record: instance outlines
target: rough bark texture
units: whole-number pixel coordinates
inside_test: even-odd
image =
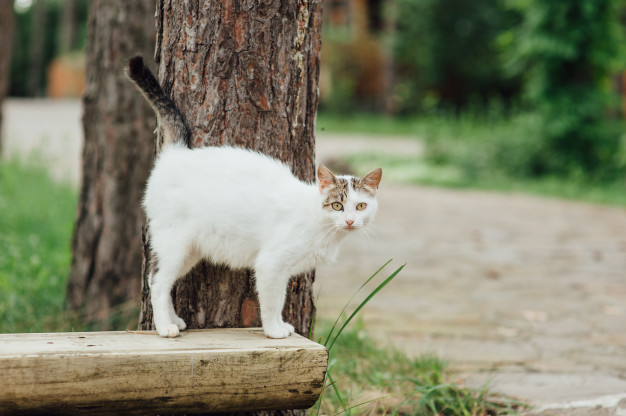
[[[286,162],[298,177],[306,181],[314,182],[314,129],[318,98],[319,58],[321,43],[321,1],[294,1],[286,2],[275,0],[254,2],[230,1],[185,2],[184,6],[163,0],[157,5],[157,42],[156,57],[160,81],[188,121],[192,131],[192,142],[194,147],[229,144],[253,148]],[[191,328],[260,326],[258,305],[250,271],[235,271],[201,262],[175,286],[173,293],[176,310]],[[293,324],[299,334],[309,336],[313,312],[312,286],[314,275],[310,273],[292,278],[284,313],[285,319]],[[143,301],[139,328],[148,329],[153,327],[147,278],[149,267],[149,248],[147,240],[144,246]]]
[[[152,111],[123,75],[123,68],[129,58],[138,53],[150,54],[154,45],[154,0],[127,1],[121,0],[90,1],[85,94],[83,98],[84,116],[83,180],[73,241],[73,259],[68,287],[68,304],[70,309],[80,313],[89,321],[107,320],[116,306],[130,300],[139,301],[141,290],[140,272],[142,261],[140,238],[144,220],[140,204],[146,179],[152,165],[155,119]]]
[[[13,0],[0,0],[0,154],[2,149],[2,105],[8,91],[10,71],[10,65],[12,50],[14,27],[14,23]]]

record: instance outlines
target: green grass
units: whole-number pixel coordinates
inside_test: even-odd
[[[355,174],[362,175],[370,171],[372,166],[383,168],[386,182],[487,190],[510,193],[523,193],[626,207],[626,138],[622,147],[624,155],[619,158],[623,161],[622,174],[610,173],[604,176],[613,178],[600,180],[592,178],[583,171],[576,171],[567,177],[549,176],[538,176],[533,170],[533,162],[541,151],[539,118],[533,114],[519,114],[507,116],[496,110],[481,115],[465,114],[458,116],[434,116],[422,118],[404,118],[396,119],[379,115],[356,114],[343,117],[320,113],[318,120],[318,131],[345,133],[380,134],[382,138],[395,135],[412,136],[424,143],[424,155],[418,158],[380,153],[364,153],[347,156],[344,160]]]
[[[419,119],[413,118],[404,118],[392,117],[380,114],[368,114],[360,113],[348,115],[336,114],[328,112],[319,112],[317,118],[316,127],[318,133],[366,134],[370,135],[389,136],[408,136],[415,135],[420,129],[422,123]]]
[[[77,193],[69,186],[57,184],[50,180],[44,169],[16,161],[0,161],[0,333],[70,330],[72,326],[65,317],[65,290],[71,259],[70,247],[77,197]]]
[[[427,160],[381,154],[361,153],[346,157],[345,161],[357,175],[367,174],[373,166],[383,168],[385,182],[413,185],[421,185],[468,189],[475,189],[505,193],[522,193],[548,197],[554,197],[569,200],[619,206],[626,206],[626,186],[624,181],[600,182],[589,181],[583,177],[566,179],[557,177],[531,178],[522,178],[516,179],[503,175],[495,174],[489,177],[475,178],[464,174],[463,170],[453,165],[432,163]]]
[[[310,413],[359,415],[378,413],[400,415],[432,415],[469,416],[513,414],[524,405],[501,395],[490,393],[486,385],[480,389],[467,388],[450,381],[451,375],[444,360],[428,354],[413,359],[392,346],[382,348],[365,332],[361,320],[349,326],[358,314],[374,296],[394,279],[406,265],[398,268],[378,284],[370,282],[393,260],[389,260],[362,284],[346,304],[338,317],[332,324],[323,322],[317,326],[319,342],[327,347],[329,354],[329,364],[322,394]],[[349,304],[365,287],[369,292],[347,318],[343,317]]]
[[[428,354],[412,358],[391,346],[382,347],[365,331],[362,322],[358,321],[343,332],[330,352],[327,382],[321,399],[308,414],[343,414],[352,415],[375,414],[406,415],[489,415],[512,414],[523,405],[506,397],[490,392],[486,386],[480,389],[471,389],[455,382],[454,375],[446,361],[434,355]],[[333,326],[330,322],[320,322],[317,328],[320,341],[324,339]]]

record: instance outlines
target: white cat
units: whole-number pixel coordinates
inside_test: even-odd
[[[285,338],[295,331],[293,326],[283,321],[282,314],[289,277],[309,271],[322,262],[335,259],[339,243],[347,234],[363,228],[374,218],[377,208],[376,193],[382,173],[378,168],[361,179],[350,176],[336,176],[322,164],[317,170],[317,184],[304,183],[295,177],[286,165],[261,153],[235,147],[209,147],[194,149],[188,147],[189,130],[175,106],[164,94],[155,78],[144,65],[141,56],[131,59],[127,73],[129,77],[140,89],[157,114],[159,126],[163,133],[164,143],[147,184],[144,205],[150,231],[153,268],[150,283],[154,322],[159,335],[173,338],[186,328],[185,322],[176,315],[170,296],[173,284],[203,258],[233,268],[252,268],[254,272],[264,334],[271,338]]]

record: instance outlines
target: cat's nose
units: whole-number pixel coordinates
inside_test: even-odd
[[[345,220],[345,221],[349,228],[350,227],[353,225],[354,221],[355,220]]]

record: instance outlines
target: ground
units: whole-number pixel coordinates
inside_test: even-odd
[[[384,172],[379,194],[380,205],[371,241],[357,235],[350,236],[336,264],[318,268],[316,286],[319,292],[318,315],[333,320],[348,299],[367,277],[390,258],[394,258],[388,272],[407,262],[401,274],[372,300],[363,313],[366,328],[380,339],[413,354],[435,352],[451,361],[451,366],[467,384],[479,386],[490,380],[492,389],[527,400],[546,415],[626,415],[626,213],[624,209],[514,194],[399,186],[385,182]],[[80,105],[79,101],[9,100],[5,105],[5,154],[26,154],[45,140],[47,152],[39,156],[49,162],[54,176],[78,184],[80,160]],[[368,149],[382,152],[420,153],[419,143],[414,140],[325,136],[318,136],[318,161],[325,163],[341,154]]]

